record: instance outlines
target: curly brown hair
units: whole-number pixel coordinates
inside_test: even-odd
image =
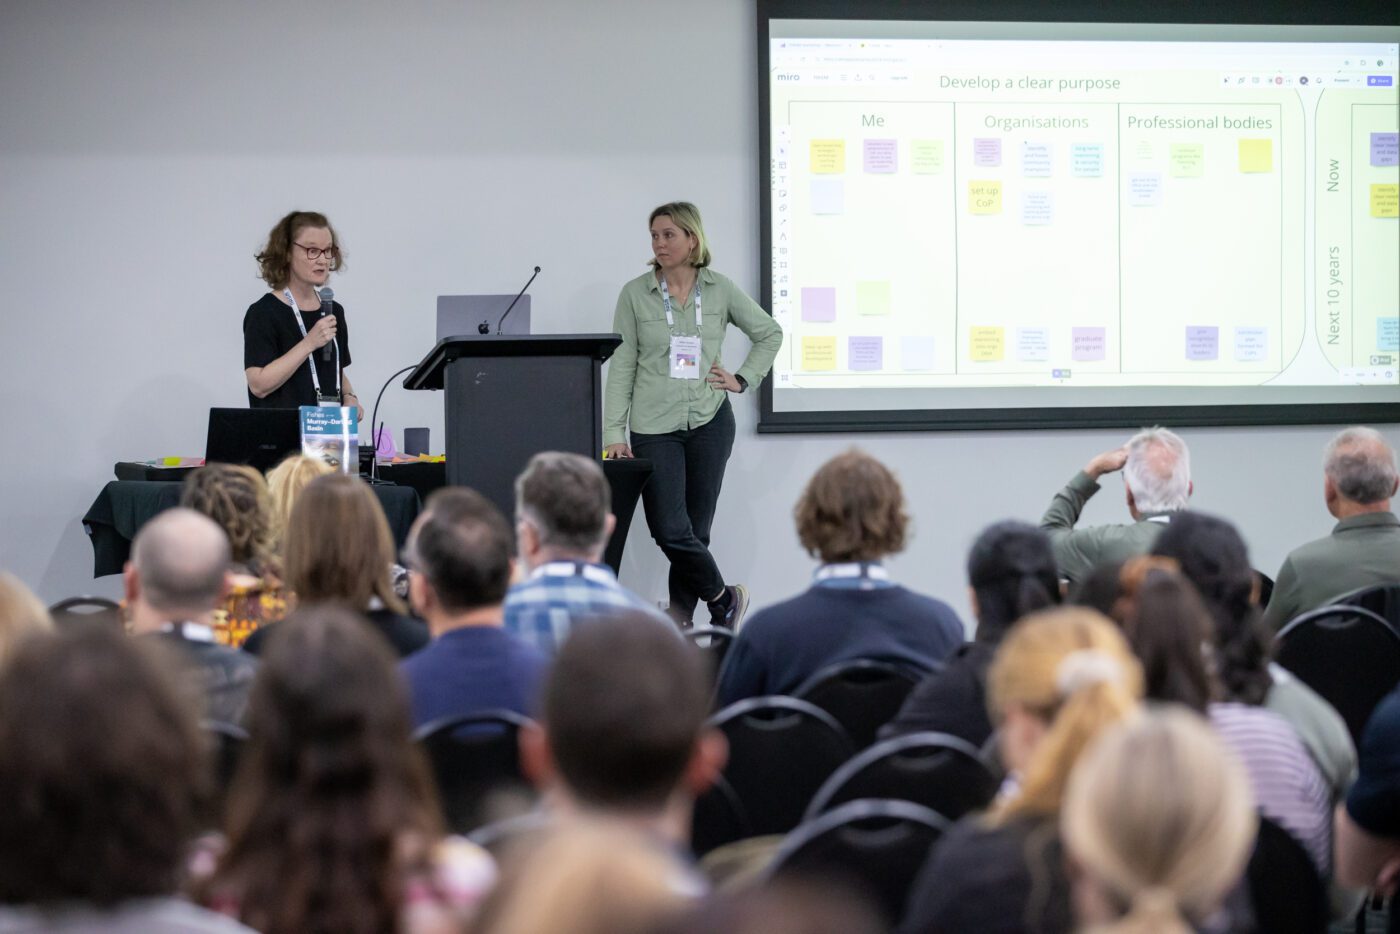
[[[810,480],[794,510],[800,542],[807,551],[824,562],[874,561],[901,552],[905,546],[909,521],[900,483],[881,462],[859,450],[853,449],[827,461]]]
[[[302,230],[310,228],[324,228],[330,232],[332,243],[332,271],[340,271],[344,266],[344,253],[340,246],[336,232],[325,215],[318,212],[304,211],[293,211],[279,220],[269,233],[266,244],[255,256],[260,268],[260,277],[273,289],[283,289],[289,281],[292,246]]]
[[[270,559],[273,530],[270,494],[264,477],[254,467],[214,463],[195,470],[185,479],[179,505],[192,509],[209,517],[223,529],[229,538],[232,562],[254,568]]]
[[[165,646],[143,639],[128,638],[106,627],[78,626],[61,633],[28,639],[15,649],[0,682],[0,822],[0,904],[46,905],[77,901],[105,907],[130,899],[173,895],[179,885],[188,844],[198,829],[198,816],[209,787],[208,765],[192,698],[182,691],[174,674],[180,663]]]
[[[407,880],[428,875],[431,849],[443,835],[437,800],[426,761],[411,739],[407,695],[388,645],[357,613],[333,604],[298,609],[269,639],[250,699],[250,739],[230,792],[226,826],[229,846],[203,894],[207,900],[237,903],[242,922],[266,934],[374,934],[397,930]]]

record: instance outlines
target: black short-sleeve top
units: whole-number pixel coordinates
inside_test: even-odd
[[[270,292],[248,307],[243,323],[245,368],[266,366],[289,351],[302,340],[302,332],[297,326],[292,308]],[[265,397],[259,398],[248,392],[250,407],[277,408],[296,408],[303,405],[317,405],[317,399],[308,364],[304,361],[286,382]],[[341,369],[351,364],[345,309],[337,302],[331,302],[331,311],[337,319],[337,342]],[[334,353],[328,362],[319,351],[309,357],[316,367],[323,393],[334,393],[337,384]],[[313,310],[301,312],[303,322],[308,331],[323,314],[319,307]]]

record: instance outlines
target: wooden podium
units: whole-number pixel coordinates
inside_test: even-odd
[[[446,483],[473,487],[492,501],[508,518],[514,515],[514,480],[534,454],[548,449],[575,453],[597,460],[603,451],[601,365],[622,342],[618,334],[587,334],[579,335],[504,335],[447,337],[439,341],[402,384],[409,390],[445,389]]]

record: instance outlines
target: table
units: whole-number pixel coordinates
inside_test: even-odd
[[[140,527],[159,512],[178,505],[183,483],[176,481],[113,480],[107,483],[82,519],[94,551],[94,577],[120,573],[129,557],[131,543]],[[421,510],[419,494],[412,488],[384,484],[371,487],[383,508],[397,547],[402,547],[411,526]]]

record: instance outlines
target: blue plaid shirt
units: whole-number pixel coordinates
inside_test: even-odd
[[[560,560],[537,567],[529,579],[510,588],[504,603],[504,628],[545,652],[552,654],[574,626],[590,620],[615,616],[621,611],[640,612],[673,629],[676,625],[644,599],[621,586],[608,565]]]

